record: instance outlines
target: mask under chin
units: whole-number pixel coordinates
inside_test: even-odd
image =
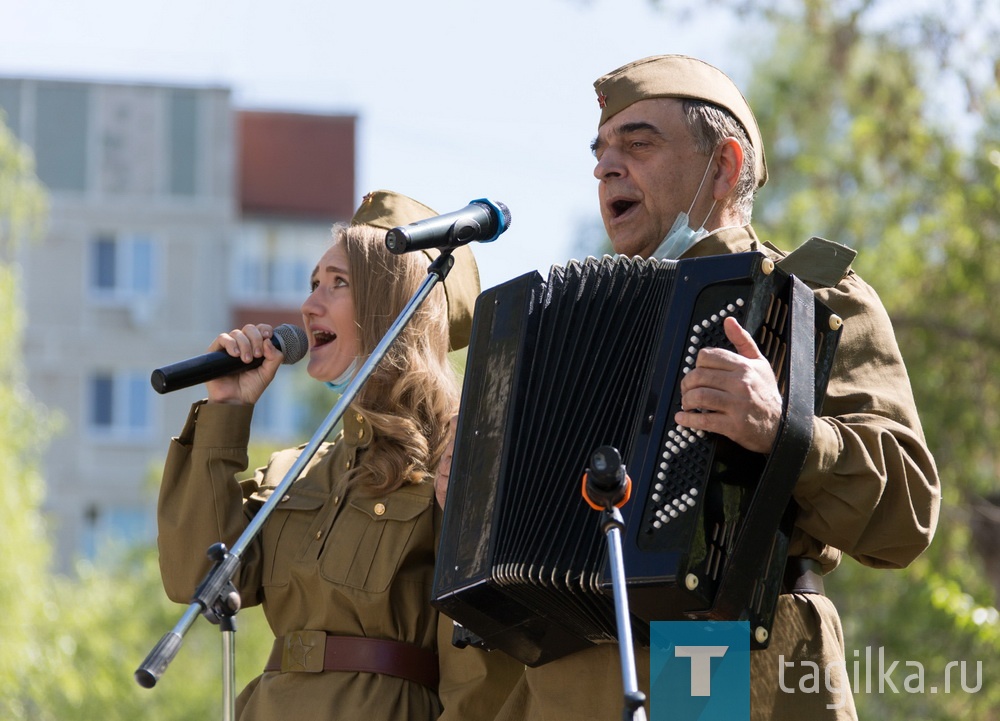
[[[346,388],[353,379],[358,369],[358,359],[355,357],[345,371],[335,379],[331,381],[326,381],[324,384],[333,391],[342,394]]]
[[[699,240],[710,234],[703,226],[697,230],[692,229],[689,224],[689,215],[685,212],[680,212],[670,230],[664,239],[654,252],[652,257],[664,260],[676,260],[695,244]]]

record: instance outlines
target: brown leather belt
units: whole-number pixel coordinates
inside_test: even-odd
[[[437,654],[415,645],[393,640],[361,637],[331,636],[322,631],[305,630],[294,632],[276,639],[270,656],[265,666],[264,671],[299,672],[344,671],[377,673],[395,676],[419,683],[433,689],[437,688],[439,675]]]
[[[787,560],[781,589],[781,593],[786,594],[792,593],[825,595],[824,583],[819,562],[813,559],[801,557],[791,557]]]

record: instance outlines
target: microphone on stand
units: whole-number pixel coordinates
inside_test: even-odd
[[[590,465],[583,475],[581,491],[585,501],[596,510],[605,510],[613,507],[620,508],[630,499],[632,485],[619,451],[614,447],[605,445],[592,452]]]
[[[386,248],[395,254],[434,248],[450,250],[474,241],[491,242],[508,229],[511,221],[510,211],[505,204],[484,199],[473,200],[463,209],[390,229],[386,236]]]
[[[245,363],[238,357],[231,356],[225,351],[214,351],[156,369],[152,373],[150,381],[154,389],[162,394],[185,388],[227,375],[259,367],[264,361],[263,357]],[[302,359],[308,351],[308,337],[302,328],[289,324],[283,324],[274,328],[271,342],[284,355],[283,364],[293,364]]]

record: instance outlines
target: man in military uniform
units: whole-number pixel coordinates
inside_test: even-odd
[[[594,144],[601,213],[615,252],[626,255],[675,259],[760,250],[807,284],[845,323],[821,416],[814,417],[812,443],[793,495],[799,510],[790,545],[790,557],[768,649],[751,652],[752,719],[856,719],[856,713],[845,670],[844,642],[838,612],[823,592],[822,576],[834,570],[844,553],[873,568],[903,568],[928,546],[937,523],[940,500],[937,470],[925,443],[906,372],[887,313],[873,289],[849,268],[855,252],[835,243],[813,238],[789,255],[759,240],[750,224],[754,194],[768,179],[762,139],[749,105],[731,80],[716,68],[690,57],[671,55],[646,58],[621,67],[594,82],[602,115]],[[682,384],[682,410],[675,419],[680,425],[724,435],[749,450],[768,454],[776,437],[783,402],[774,375],[752,339],[731,317],[725,331],[737,352],[705,348]],[[604,644],[525,671],[496,718],[506,720],[620,718],[623,700],[618,646]],[[812,688],[798,681],[810,668],[833,669],[834,683]],[[649,649],[635,649],[640,685],[648,698]]]

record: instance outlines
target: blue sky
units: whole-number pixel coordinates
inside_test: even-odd
[[[510,0],[500,3],[447,0],[356,2],[329,0],[176,0],[166,3],[119,0],[0,0],[0,74],[109,80],[219,84],[231,87],[238,107],[358,114],[358,196],[373,188],[391,188],[409,194],[442,212],[456,210],[475,198],[486,197],[508,204],[513,218],[510,230],[495,242],[476,246],[485,288],[581,254],[581,227],[600,227],[590,146],[599,113],[591,85],[598,76],[627,62],[650,55],[677,52],[693,54],[719,66],[742,84],[746,80],[744,59],[732,49],[733,23],[718,11],[701,11],[697,23],[682,22],[675,13],[656,10],[648,0]]]

